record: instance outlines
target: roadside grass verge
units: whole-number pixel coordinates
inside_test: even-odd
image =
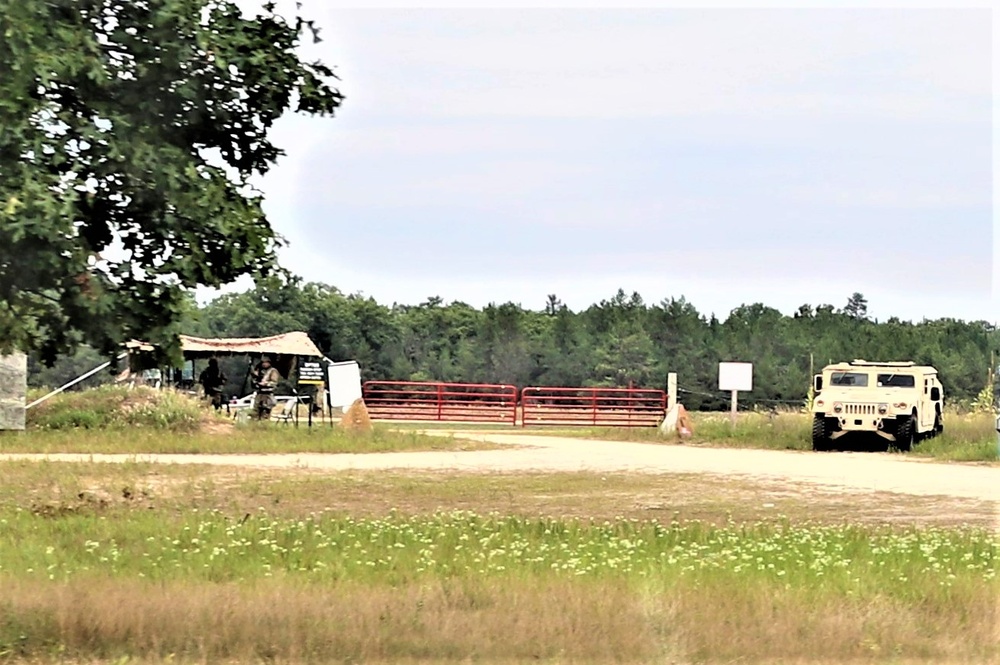
[[[494,444],[394,430],[377,424],[371,433],[350,432],[328,424],[311,427],[266,423],[250,423],[241,425],[230,425],[222,432],[178,432],[139,428],[129,429],[99,429],[30,431],[18,433],[3,433],[0,437],[0,453],[35,453],[44,454],[67,453],[181,454],[271,454],[294,453],[367,453],[403,451],[478,450],[498,448]]]
[[[635,428],[593,427],[570,428],[544,427],[517,428],[516,433],[658,443],[681,443],[731,447],[794,450],[811,450],[811,415],[803,413],[780,411],[774,414],[751,412],[740,412],[734,429],[728,413],[700,412],[690,413],[694,435],[689,439],[682,439],[675,433],[664,434],[654,427]],[[952,414],[946,414],[945,429],[941,436],[921,441],[909,455],[949,461],[998,461],[997,434],[993,417],[989,414]],[[875,437],[844,444],[847,449],[867,451],[885,451],[887,447],[885,440]]]
[[[40,515],[25,511],[3,511],[0,520],[7,537],[0,544],[0,647],[27,660],[56,653],[70,659],[164,658],[231,659],[312,662],[437,658],[459,662],[473,660],[653,661],[668,656],[711,662],[831,658],[880,663],[887,654],[938,661],[959,658],[984,662],[999,655],[996,642],[997,536],[980,530],[928,530],[801,524],[708,526],[698,522],[608,521],[526,518],[455,511],[408,517],[356,518],[318,513],[283,519],[260,513],[239,518],[218,512]]]
[[[493,444],[425,435],[415,431],[401,431],[385,424],[375,423],[372,432],[346,430],[328,422],[314,422],[310,428],[305,420],[297,424],[253,421],[237,424],[232,419],[216,414],[206,403],[174,391],[139,387],[104,386],[93,389],[59,394],[28,411],[26,432],[0,432],[0,453],[114,453],[137,454],[173,453],[188,454],[249,453],[358,453],[373,452],[493,449]]]

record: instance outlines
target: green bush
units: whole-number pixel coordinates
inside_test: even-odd
[[[80,428],[93,429],[155,428],[177,431],[193,431],[210,415],[196,399],[168,390],[159,391],[146,387],[129,388],[116,386],[104,386],[93,389],[59,394],[27,411],[27,426],[33,429],[56,430]]]

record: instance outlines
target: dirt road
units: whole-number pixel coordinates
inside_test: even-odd
[[[426,433],[486,441],[511,447],[498,450],[447,452],[439,451],[359,454],[219,455],[174,455],[4,454],[0,459],[48,459],[54,461],[87,461],[104,462],[149,461],[159,463],[198,464],[268,468],[303,467],[334,470],[383,469],[458,470],[470,472],[553,471],[595,471],[605,473],[706,473],[801,484],[805,483],[846,491],[869,492],[875,491],[930,496],[936,495],[996,502],[1000,515],[1000,467],[937,463],[895,455],[864,453],[828,453],[720,448],[590,440],[530,435],[430,430]]]

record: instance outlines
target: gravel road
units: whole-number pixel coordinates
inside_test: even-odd
[[[505,449],[478,451],[448,451],[351,454],[190,455],[180,454],[130,455],[52,454],[3,454],[0,459],[46,459],[54,461],[87,461],[104,462],[149,461],[158,463],[199,464],[267,468],[303,467],[334,470],[376,469],[458,470],[467,472],[558,471],[594,471],[606,473],[706,473],[800,484],[804,483],[845,491],[867,492],[882,491],[914,495],[946,496],[995,502],[1000,515],[1000,466],[940,463],[882,453],[827,453],[725,448],[590,440],[531,435],[429,430],[428,434],[452,436],[504,445]]]

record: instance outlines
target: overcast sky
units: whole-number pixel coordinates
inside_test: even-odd
[[[305,52],[335,66],[346,101],[335,119],[285,119],[274,135],[288,155],[263,183],[271,222],[290,244],[281,254],[282,263],[306,279],[369,295],[384,303],[418,303],[434,295],[478,305],[511,301],[539,310],[550,292],[576,310],[614,295],[618,288],[639,292],[648,303],[683,295],[702,311],[723,317],[742,303],[761,302],[790,313],[803,303],[842,305],[853,291],[863,292],[875,317],[1000,319],[991,288],[993,278],[991,13],[987,10],[760,9],[502,10],[342,9],[317,0],[303,0],[303,10],[321,26],[323,42]]]

